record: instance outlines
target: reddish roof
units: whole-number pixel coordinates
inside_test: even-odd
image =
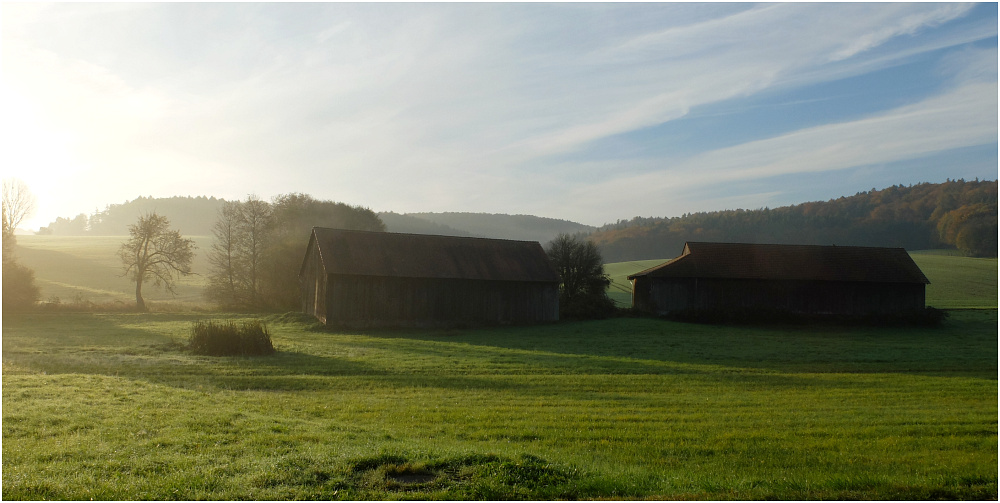
[[[689,242],[684,245],[682,255],[665,263],[629,276],[629,280],[638,277],[675,277],[794,280],[895,283],[930,283],[903,248],[886,248],[843,246],[793,245],[728,243]]]
[[[318,227],[314,229],[308,246],[311,251],[314,242],[318,243],[320,258],[328,274],[362,275],[392,277],[542,282],[558,282],[558,276],[539,242],[462,237],[345,230]]]

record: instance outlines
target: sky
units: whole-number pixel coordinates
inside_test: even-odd
[[[35,215],[21,226],[34,230],[58,218],[87,214],[142,196],[213,196],[233,200],[253,194],[265,199],[291,192],[397,213],[458,211],[536,215],[598,225],[639,216],[670,217],[696,211],[772,207],[847,196],[874,188],[958,179],[998,179],[998,16],[996,3],[434,3],[68,3],[3,3],[0,7],[0,170],[25,182],[38,200]]]

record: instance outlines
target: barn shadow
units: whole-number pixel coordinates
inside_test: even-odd
[[[64,337],[29,343],[24,336],[3,339],[4,360],[27,370],[55,374],[90,374],[129,378],[177,388],[279,391],[336,389],[351,383],[326,378],[343,377],[377,388],[429,388],[500,391],[550,395],[563,389],[558,383],[548,382],[543,376],[662,375],[699,375],[711,380],[751,379],[760,383],[813,386],[816,373],[897,373],[954,375],[955,369],[969,376],[996,379],[997,363],[996,335],[986,330],[996,326],[996,311],[965,314],[937,329],[854,329],[839,327],[719,327],[646,319],[617,319],[589,322],[569,322],[532,326],[449,329],[359,331],[366,347],[412,356],[423,363],[398,367],[389,360],[370,360],[323,355],[296,348],[265,357],[197,357],[187,353],[176,339],[134,323],[124,324],[112,317],[96,317]],[[66,330],[57,322],[39,318],[40,330]],[[324,337],[338,338],[337,334],[317,334],[320,345]],[[540,377],[522,380],[526,374]]]
[[[964,313],[938,327],[867,327],[818,324],[754,326],[717,326],[652,319],[619,319],[571,322],[535,326],[413,331],[373,331],[365,333],[374,338],[411,340],[407,350],[431,356],[447,355],[446,350],[427,342],[460,344],[498,362],[500,368],[504,358],[557,373],[660,374],[717,372],[720,367],[761,372],[798,373],[872,373],[951,374],[957,370],[996,379],[997,351],[995,333],[996,311]]]
[[[4,329],[13,322],[34,325],[33,329],[60,334],[57,338],[48,336],[30,340],[26,336],[2,338],[5,369],[9,363],[26,371],[52,375],[77,374],[124,378],[183,389],[282,390],[314,389],[320,386],[316,377],[365,375],[377,373],[378,369],[355,361],[280,349],[274,355],[251,357],[227,357],[197,356],[187,351],[185,343],[176,337],[142,327],[137,323],[122,323],[119,317],[68,315],[46,313],[20,316],[4,312]],[[138,316],[149,317],[158,321],[193,321],[191,315],[147,314]],[[69,328],[66,320],[86,321]]]

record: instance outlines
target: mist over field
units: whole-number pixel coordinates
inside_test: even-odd
[[[998,500],[998,5],[994,3],[3,3],[0,19],[0,164],[3,168],[2,496],[5,500],[507,501],[604,500]]]

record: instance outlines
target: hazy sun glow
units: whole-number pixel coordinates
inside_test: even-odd
[[[779,205],[835,197],[890,184],[997,176],[997,6],[993,4],[321,4],[3,4],[2,175],[23,179],[37,196],[38,207],[28,229],[142,196],[207,195],[228,198],[298,192],[386,211],[467,211],[534,214],[597,225],[635,216],[670,216],[690,211]]]

